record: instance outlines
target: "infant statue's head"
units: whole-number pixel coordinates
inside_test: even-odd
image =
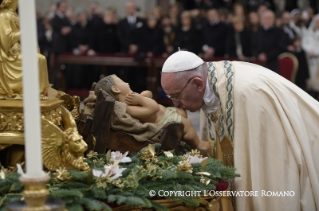
[[[94,89],[96,96],[100,89],[106,92],[116,100],[122,102],[124,102],[125,96],[131,92],[132,92],[128,83],[125,82],[113,74],[105,77],[98,82],[95,86],[95,89]]]

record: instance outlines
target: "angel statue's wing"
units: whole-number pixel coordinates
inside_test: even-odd
[[[46,168],[52,171],[54,171],[58,168],[60,167],[61,161],[60,152],[62,151],[60,150],[63,146],[63,143],[65,143],[65,137],[62,130],[54,124],[46,119],[42,118],[42,151],[43,163]]]

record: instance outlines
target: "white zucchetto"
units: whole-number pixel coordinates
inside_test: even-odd
[[[184,51],[179,51],[173,54],[169,57],[167,59],[163,65],[162,72],[169,73],[178,72],[182,71],[189,70],[196,68],[204,63],[204,61],[199,57],[193,53],[192,52]]]

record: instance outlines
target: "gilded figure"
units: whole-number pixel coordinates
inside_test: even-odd
[[[0,99],[21,99],[23,90],[22,81],[22,77],[23,73],[22,68],[22,58],[20,42],[20,37],[21,33],[19,29],[19,17],[16,11],[18,7],[18,0],[0,0],[0,68]],[[39,72],[39,91],[41,96],[45,96],[50,86],[49,84],[46,58],[38,52]]]

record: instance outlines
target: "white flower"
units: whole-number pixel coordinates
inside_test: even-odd
[[[110,176],[111,179],[114,180],[120,177],[121,175],[122,177],[122,173],[125,169],[126,171],[126,168],[119,168],[118,164],[115,168],[111,168],[114,166],[107,166],[103,167],[105,168],[105,173]]]
[[[208,157],[200,158],[196,155],[194,156],[189,156],[189,163],[193,164],[198,163],[200,163],[206,159]]]
[[[132,162],[132,159],[129,157],[127,157],[128,153],[128,150],[126,153],[122,154],[121,152],[117,151],[115,152],[111,152],[111,161],[120,161],[122,163],[127,163]]]
[[[113,165],[108,165],[104,166],[104,172],[100,170],[93,169],[93,175],[97,177],[110,177],[111,180],[114,180],[122,176],[122,172],[127,169],[125,168],[119,168],[118,163],[118,162]]]
[[[17,173],[21,174],[19,175],[23,175],[26,173],[24,173],[22,168],[20,164],[16,164],[17,166]]]

